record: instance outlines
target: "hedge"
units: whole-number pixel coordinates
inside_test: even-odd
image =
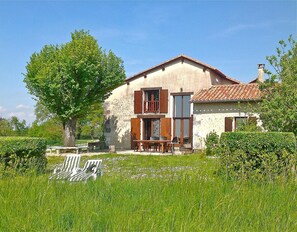
[[[30,172],[39,173],[44,172],[46,165],[47,161],[45,156],[46,146],[46,140],[40,138],[24,137],[0,137],[0,174],[3,175],[10,173],[26,173]]]
[[[269,132],[265,133],[259,132],[227,132],[221,134],[220,143],[221,165],[221,171],[227,176],[233,178],[246,178],[267,179],[271,180],[280,176],[289,177],[295,175],[296,157],[296,139],[293,133]]]

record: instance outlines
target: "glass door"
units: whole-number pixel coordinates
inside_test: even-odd
[[[190,143],[191,143],[190,132],[191,123],[190,116],[190,95],[176,95],[178,96],[174,96],[174,118],[173,116],[174,122],[174,136],[179,138],[181,143],[181,144]]]

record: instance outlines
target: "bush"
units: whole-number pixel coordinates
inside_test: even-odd
[[[38,138],[22,137],[0,137],[0,175],[14,174],[19,173],[26,173],[30,172],[39,173],[44,172],[46,165],[47,161],[45,156],[46,146],[46,140]]]
[[[220,141],[221,165],[221,172],[225,175],[232,178],[243,178],[247,179],[251,178],[272,180],[279,176],[288,177],[295,175],[296,155],[296,140],[293,133],[281,133],[275,132],[263,133],[241,132],[228,132],[226,133],[222,133]]]
[[[219,135],[214,131],[211,132],[206,135],[205,143],[206,147],[206,155],[208,156],[215,155],[217,147],[218,147],[219,143]]]

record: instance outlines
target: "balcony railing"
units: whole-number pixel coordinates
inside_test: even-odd
[[[144,112],[147,113],[155,113],[159,112],[159,101],[144,101]]]

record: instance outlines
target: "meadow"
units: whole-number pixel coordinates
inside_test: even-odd
[[[49,182],[48,177],[55,165],[63,161],[63,157],[48,157],[47,173],[39,176],[22,176],[0,180],[0,231],[297,231],[297,186],[295,182],[278,181],[274,182],[230,181],[216,174],[218,167],[218,159],[208,158],[198,155],[170,156],[143,156],[106,154],[92,157],[103,159],[103,177],[84,183]],[[91,157],[83,157],[83,162]]]

